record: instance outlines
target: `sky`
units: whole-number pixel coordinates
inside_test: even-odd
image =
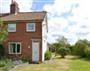
[[[48,27],[49,31],[47,35],[48,37],[48,42],[53,43],[51,42],[55,42],[58,37],[61,36],[65,36],[71,44],[73,44],[79,39],[85,39],[90,40],[90,7],[89,9],[90,5],[90,0],[16,0],[14,1],[18,2],[19,6],[21,12],[39,11],[47,11],[48,19]],[[0,0],[0,12],[5,13],[5,12],[9,12],[9,11],[11,0]]]

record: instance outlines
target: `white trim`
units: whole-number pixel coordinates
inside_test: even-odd
[[[17,54],[21,54],[21,49],[22,51],[21,44],[20,42],[9,42],[8,51],[9,49],[9,54]],[[15,43],[16,45],[17,46],[17,44],[20,44],[20,52],[18,53],[17,52],[15,53],[11,52],[10,49],[10,45],[11,43]],[[17,47],[16,48],[17,51]]]
[[[36,27],[35,23],[27,23],[26,26],[26,31],[29,32],[35,32]],[[28,30],[28,24],[33,24],[34,25],[34,29],[30,30],[29,28]]]
[[[8,24],[8,32],[16,32],[16,24],[14,23],[12,24]],[[14,25],[15,27],[15,29],[14,30],[10,30],[9,27],[10,25]]]
[[[41,39],[30,39],[33,41],[41,41]]]

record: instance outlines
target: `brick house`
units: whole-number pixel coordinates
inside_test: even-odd
[[[1,20],[2,18],[5,25],[6,27],[7,25],[8,31],[8,35],[6,41],[4,43],[5,51],[5,55],[10,58],[14,58],[18,59],[23,58],[28,58],[32,60],[33,62],[37,62],[39,61],[43,62],[44,60],[44,55],[47,48],[47,33],[48,29],[47,26],[48,28],[47,23],[47,16],[45,11],[39,12],[19,12],[19,8],[17,2],[16,2],[12,0],[10,7],[10,13],[6,13],[0,14]]]

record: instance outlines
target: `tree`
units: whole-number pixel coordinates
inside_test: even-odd
[[[59,39],[58,37],[57,41],[61,47],[69,47],[70,45],[68,42],[67,38],[66,38],[63,36],[59,36]]]
[[[66,58],[64,57],[70,52],[69,48],[64,47],[60,47],[58,51],[58,54],[60,54],[62,58]]]
[[[90,41],[89,41],[85,39],[86,40],[78,40],[74,46],[75,47],[70,48],[72,49],[72,53],[75,55],[81,56],[82,57],[86,57],[87,56],[87,52],[89,56],[90,48]]]
[[[0,43],[2,43],[6,38],[8,33],[7,30],[7,26],[3,24],[3,21],[0,17]]]
[[[57,54],[60,54],[60,52],[59,52],[61,47],[65,47],[65,49],[69,49],[68,47],[70,47],[70,45],[67,40],[64,36],[62,36],[57,39],[57,42],[54,43],[49,45],[50,50],[55,53],[55,57]],[[65,51],[66,51],[66,50]],[[61,52],[62,53],[62,52]]]

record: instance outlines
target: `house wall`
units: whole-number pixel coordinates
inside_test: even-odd
[[[44,56],[47,49],[47,25],[46,18],[45,18],[42,24],[42,48],[43,46],[42,51],[42,61],[46,60],[45,59],[45,57]]]
[[[40,54],[39,52],[40,56],[39,54],[40,60],[41,62],[42,60],[42,25],[40,21],[36,22],[36,24],[35,28],[36,28],[35,32],[26,32],[26,22],[17,22],[16,25],[16,32],[12,32],[8,33],[8,35],[7,39],[8,37],[7,41],[4,42],[4,46],[6,49],[6,55],[11,58],[19,58],[23,57],[32,58],[32,39],[40,39],[40,50],[39,48]],[[14,54],[9,54],[8,49],[8,43],[10,42],[21,42],[21,45],[22,49],[21,47],[22,51],[21,54],[16,55]],[[15,23],[14,21],[13,23]]]

